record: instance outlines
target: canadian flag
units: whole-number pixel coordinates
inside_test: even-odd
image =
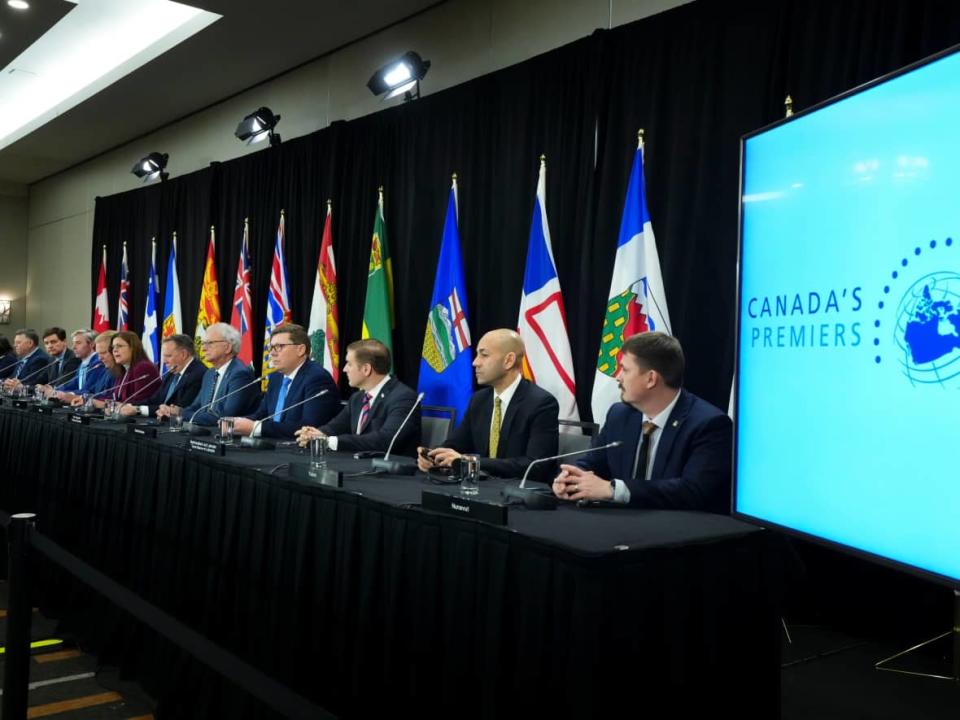
[[[95,304],[93,312],[93,320],[92,324],[94,332],[101,333],[110,329],[108,296],[107,292],[106,277],[106,260],[107,254],[106,247],[104,244],[103,249],[102,260],[99,272]]]

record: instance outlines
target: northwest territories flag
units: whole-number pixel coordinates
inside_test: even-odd
[[[466,292],[457,221],[457,186],[455,177],[450,191],[434,288],[427,320],[417,389],[424,392],[424,404],[456,408],[458,421],[464,415],[473,390],[472,348],[468,322],[465,306]]]
[[[159,346],[158,305],[158,281],[156,269],[156,242],[154,237],[152,241],[152,254],[148,280],[143,327],[142,342],[147,357],[155,364],[160,361]]]
[[[592,407],[594,422],[602,423],[610,406],[620,400],[620,392],[615,378],[620,366],[621,349],[625,338],[637,333],[656,330],[671,333],[669,317],[657,249],[645,197],[645,187],[643,169],[643,144],[641,136],[634,158],[628,186],[618,239],[616,256],[602,332],[592,396]]]
[[[546,209],[545,177],[546,171],[545,157],[541,162],[532,219],[518,322],[518,331],[524,341],[526,352],[523,365],[524,376],[550,392],[557,398],[560,408],[559,419],[579,421],[571,350],[568,337],[563,300],[553,254]]]

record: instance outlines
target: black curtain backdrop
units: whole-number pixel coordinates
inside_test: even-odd
[[[784,96],[791,94],[797,111],[960,42],[960,4],[943,0],[735,0],[700,0],[641,21],[593,35],[520,64],[416,101],[348,122],[156,185],[96,200],[92,258],[94,288],[103,244],[107,246],[111,318],[115,322],[121,247],[127,242],[131,269],[130,323],[136,331],[142,326],[151,237],[157,236],[160,281],[163,288],[172,231],[178,231],[179,273],[185,331],[193,333],[210,225],[216,226],[221,309],[228,322],[244,217],[250,218],[256,346],[261,340],[274,239],[281,209],[286,210],[286,258],[294,319],[307,325],[327,198],[332,199],[342,345],[360,337],[370,241],[378,186],[385,187],[385,212],[396,287],[395,369],[400,378],[415,386],[451,174],[458,173],[461,237],[467,282],[467,307],[473,339],[494,327],[515,327],[540,153],[548,157],[547,206],[555,256],[566,305],[581,416],[590,418],[590,394],[621,213],[638,128],[646,129],[647,198],[660,254],[674,335],[682,341],[688,356],[687,387],[726,408],[733,365],[740,135],[782,118]]]

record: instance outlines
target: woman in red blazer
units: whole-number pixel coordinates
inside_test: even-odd
[[[152,395],[160,381],[158,368],[146,356],[140,339],[134,332],[122,331],[116,334],[111,343],[111,350],[115,362],[125,371],[117,387],[116,399],[122,402],[135,402],[144,400]]]

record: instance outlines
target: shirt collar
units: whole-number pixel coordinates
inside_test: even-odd
[[[371,389],[365,392],[370,396],[370,403],[372,406],[373,403],[382,391],[384,387],[391,378],[390,375],[385,375],[378,384]]]
[[[499,398],[501,401],[501,407],[508,405],[516,391],[522,378],[521,374],[518,373],[514,381],[498,395],[494,390],[494,399]]]
[[[644,413],[643,417],[644,421],[651,421],[660,429],[665,427],[681,394],[681,390],[678,389],[672,401],[658,414],[652,418],[649,417]]]
[[[304,367],[309,360],[305,360],[304,362],[288,374],[284,376],[289,378],[290,382],[293,382],[300,369]]]

